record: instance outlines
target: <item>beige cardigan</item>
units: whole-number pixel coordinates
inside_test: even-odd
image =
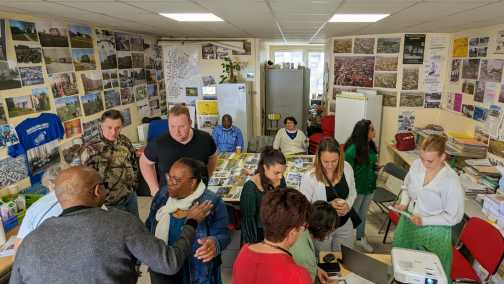
[[[293,154],[298,153],[306,153],[308,146],[308,141],[306,135],[302,131],[298,129],[296,137],[292,139],[288,136],[286,128],[280,128],[277,133],[274,140],[273,147],[275,149],[280,149],[283,153],[285,155]]]

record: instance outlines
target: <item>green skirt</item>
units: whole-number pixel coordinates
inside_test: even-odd
[[[414,224],[410,222],[409,218],[402,216],[401,217],[394,233],[393,247],[408,248],[408,249],[423,250],[431,252],[438,256],[444,269],[446,276],[448,279],[448,283],[451,283],[452,249],[452,228],[449,226],[422,226],[418,227]]]

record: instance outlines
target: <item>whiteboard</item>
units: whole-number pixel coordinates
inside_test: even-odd
[[[365,95],[354,93],[356,94],[352,94],[336,96],[335,123],[335,139],[341,144],[345,143],[351,134],[355,124],[360,120],[366,117],[366,107],[367,99]]]

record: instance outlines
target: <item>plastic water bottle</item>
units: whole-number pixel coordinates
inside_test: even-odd
[[[6,243],[6,236],[4,228],[2,219],[0,217],[0,246]]]

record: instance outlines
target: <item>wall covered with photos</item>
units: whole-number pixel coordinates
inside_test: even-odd
[[[138,141],[136,128],[142,117],[160,115],[166,112],[166,99],[162,68],[161,50],[157,43],[157,38],[119,31],[109,30],[99,27],[16,14],[0,14],[1,21],[0,56],[0,135],[0,175],[10,177],[0,180],[0,189],[22,179],[22,171],[15,173],[10,165],[14,160],[21,165],[23,160],[8,158],[6,148],[10,144],[16,141],[10,129],[28,118],[37,118],[42,112],[57,113],[63,124],[65,132],[64,139],[59,141],[57,146],[59,152],[73,144],[76,138],[87,139],[98,132],[98,120],[103,111],[114,108],[122,112],[126,120],[123,133],[133,141]],[[24,186],[28,179],[23,179]],[[49,159],[47,166],[53,161]]]

